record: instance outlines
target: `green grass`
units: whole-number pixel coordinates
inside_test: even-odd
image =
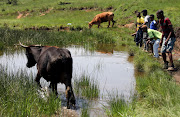
[[[97,32],[89,30],[88,29],[83,31],[83,32],[76,31],[70,32],[61,32],[53,31],[49,32],[45,31],[28,31],[16,30],[12,30],[8,28],[0,28],[0,34],[1,38],[0,38],[3,48],[3,45],[10,46],[14,46],[14,44],[18,44],[20,40],[23,44],[28,45],[35,45],[39,44],[44,45],[50,45],[62,47],[63,46],[67,46],[73,44],[79,45],[83,45],[84,47],[89,46],[95,48],[100,44],[107,43],[111,44],[115,42],[115,38],[108,34],[102,34],[105,32]]]
[[[180,102],[179,98],[180,96],[179,90],[180,88],[167,73],[161,70],[156,70],[144,78],[137,78],[137,87],[136,87],[139,93],[140,99],[136,104],[135,108],[135,112],[137,115],[138,117],[140,114],[140,110],[143,110],[143,113],[141,113],[141,116],[155,116],[159,117],[164,116],[170,116],[172,117],[179,116],[180,112],[176,111],[180,109],[179,101]]]
[[[91,99],[95,99],[99,98],[100,92],[99,85],[98,87],[98,82],[94,79],[90,78],[90,76],[84,75],[83,75],[79,78],[75,78],[74,81],[74,85],[76,94],[82,97],[84,97],[91,100]]]
[[[81,117],[90,117],[90,110],[88,109],[90,109],[88,104],[84,104],[81,110]]]
[[[109,98],[108,103],[109,107],[105,107],[106,112],[108,116],[115,117],[122,117],[127,116],[129,115],[129,111],[131,111],[129,106],[128,103],[128,101],[127,103],[122,95],[118,95],[118,93],[112,93],[107,95],[109,95]]]
[[[0,100],[0,116],[7,117],[30,116],[35,116],[39,117],[45,115],[51,116],[56,114],[60,114],[61,110],[61,102],[55,95],[51,94],[46,100],[40,97],[40,96],[38,93],[39,88],[37,87],[36,83],[33,82],[32,78],[31,78],[23,73],[15,74],[14,74],[10,76],[6,74],[7,71],[3,68],[1,68],[0,73],[0,95],[1,93]],[[55,112],[58,110],[58,113]]]

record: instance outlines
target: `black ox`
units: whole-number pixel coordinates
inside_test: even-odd
[[[35,66],[36,62],[37,64],[37,66],[38,72],[35,80],[38,84],[40,87],[40,78],[42,77],[47,80],[45,81],[50,81],[50,86],[55,93],[57,94],[57,84],[60,83],[64,83],[66,87],[67,109],[68,108],[70,108],[70,104],[71,102],[74,106],[75,104],[75,99],[74,94],[72,88],[71,82],[72,76],[72,62],[73,62],[70,51],[66,49],[62,49],[54,46],[44,46],[36,45],[26,46],[20,43],[19,43],[22,47],[26,49],[26,54],[28,61],[26,65],[29,68]]]

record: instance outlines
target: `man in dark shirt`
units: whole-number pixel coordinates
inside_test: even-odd
[[[160,42],[160,46],[162,46],[161,49],[161,51],[164,63],[164,68],[170,70],[174,70],[173,58],[172,57],[172,52],[176,38],[175,37],[174,31],[170,20],[164,16],[164,14],[162,10],[158,10],[156,14],[158,19],[159,19],[159,22],[162,29],[162,34],[163,32],[162,37]],[[170,66],[168,69],[168,61],[166,59],[166,54],[167,52],[169,57],[170,62]]]

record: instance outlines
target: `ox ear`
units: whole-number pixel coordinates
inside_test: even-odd
[[[19,40],[19,45],[24,48],[27,48],[28,46],[23,45]]]

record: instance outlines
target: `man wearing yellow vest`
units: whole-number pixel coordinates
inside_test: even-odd
[[[136,23],[136,33],[135,33],[131,36],[135,35],[134,41],[136,42],[136,45],[141,47],[142,45],[142,39],[143,41],[142,37],[143,39],[143,33],[141,28],[140,28],[144,22],[144,18],[142,17],[141,16],[140,12],[137,12],[136,14],[137,18]]]
[[[136,26],[136,31],[138,31],[139,27],[143,25],[142,24],[144,23],[144,18],[142,17],[141,16],[140,12],[138,12],[136,13],[137,17]]]

